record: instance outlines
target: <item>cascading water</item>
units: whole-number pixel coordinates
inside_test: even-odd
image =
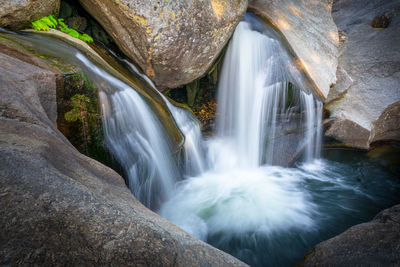
[[[105,134],[105,145],[119,162],[125,171],[129,186],[134,195],[146,206],[153,209],[159,208],[162,203],[168,199],[176,183],[182,175],[178,167],[177,159],[172,155],[176,152],[171,138],[168,135],[166,129],[150,106],[151,98],[145,98],[137,92],[138,88],[134,88],[112,75],[95,64],[80,51],[59,40],[46,36],[26,34],[18,35],[13,34],[13,37],[23,41],[27,41],[38,51],[43,54],[61,58],[70,64],[80,67],[98,88],[103,117],[103,126]],[[166,103],[161,103],[166,106],[165,112],[170,112]],[[170,126],[175,123],[171,114]],[[159,97],[161,101],[166,101],[163,97]],[[158,90],[155,94],[159,96]],[[148,78],[143,75],[141,78]]]
[[[195,236],[237,257],[254,266],[292,266],[298,263],[307,251],[323,237],[329,238],[332,232],[349,223],[350,219],[333,230],[331,222],[338,213],[350,218],[355,206],[369,202],[368,189],[359,191],[354,180],[345,181],[342,166],[325,161],[317,160],[320,156],[322,105],[310,92],[303,74],[297,70],[277,33],[251,15],[246,15],[245,21],[239,23],[226,53],[218,88],[218,110],[215,135],[205,142],[207,160],[204,171],[179,183],[172,196],[160,209],[160,214]],[[296,168],[285,168],[273,165],[287,166],[301,154],[303,164],[297,163]],[[358,172],[350,168],[349,172]]]
[[[341,232],[350,226],[370,219],[379,210],[399,201],[400,186],[390,178],[399,171],[390,167],[388,171],[382,169],[381,162],[348,154],[347,159],[341,154],[335,162],[324,159],[316,160],[320,152],[322,104],[310,94],[303,76],[295,67],[285,49],[278,34],[252,16],[246,15],[245,21],[239,24],[227,51],[219,84],[217,130],[215,136],[203,141],[198,123],[189,111],[172,105],[167,99],[154,90],[154,84],[133,65],[126,60],[122,60],[133,73],[149,83],[147,90],[152,91],[145,96],[142,89],[131,85],[99,67],[73,47],[53,38],[32,34],[14,35],[16,39],[29,41],[40,54],[53,56],[80,67],[99,88],[107,146],[123,166],[129,180],[129,187],[140,201],[195,236],[235,256],[253,266],[293,266],[300,262],[305,253],[319,242]],[[177,125],[185,137],[184,150],[176,151],[176,139],[167,128]],[[298,162],[291,168],[281,167],[293,161],[303,150],[302,164]]]
[[[281,161],[283,156],[275,147],[279,141],[279,137],[285,129],[285,125],[295,120],[297,129],[304,128],[306,138],[299,136],[297,141],[302,141],[296,149],[296,154],[306,146],[306,160],[311,161],[319,152],[319,141],[316,133],[316,127],[320,128],[318,123],[321,119],[322,104],[310,93],[306,93],[302,77],[295,67],[289,56],[280,42],[276,34],[258,22],[247,14],[247,21],[241,22],[237,27],[226,54],[218,89],[218,108],[217,129],[218,135],[224,139],[229,138],[235,152],[238,156],[238,164],[255,167],[266,163],[270,165]],[[301,113],[296,118],[296,113]],[[302,89],[300,91],[294,87]]]
[[[296,174],[283,168],[268,166],[283,161],[287,150],[281,150],[279,146],[288,142],[285,131],[295,129],[297,134],[290,136],[295,144],[292,154],[305,150],[305,160],[311,162],[319,153],[320,124],[322,105],[308,92],[301,75],[297,70],[281,43],[278,35],[252,17],[248,15],[246,19],[238,25],[228,48],[225,58],[218,88],[218,114],[216,126],[217,132],[215,136],[206,142],[208,170],[193,178],[189,178],[181,184],[167,203],[162,206],[160,214],[199,238],[226,249],[227,244],[232,242],[247,243],[253,234],[264,238],[289,229],[300,229],[311,231],[315,224],[312,217],[318,214],[306,193],[299,188],[300,180]],[[246,253],[253,257],[252,252],[242,248],[233,254],[246,259]]]

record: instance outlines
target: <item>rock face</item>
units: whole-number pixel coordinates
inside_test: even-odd
[[[395,15],[400,12],[400,2],[395,0],[383,1],[375,0],[366,2],[361,0],[336,0],[333,6],[333,17],[336,23],[341,30],[341,48],[337,75],[339,81],[332,89],[328,97],[329,101],[326,106],[330,113],[330,125],[326,134],[328,137],[332,137],[349,146],[365,149],[370,147],[371,142],[380,141],[391,141],[400,139],[400,133],[398,125],[387,126],[389,118],[399,117],[398,108],[388,112],[393,115],[386,116],[385,110],[390,109],[391,105],[400,101],[400,50],[400,37],[399,33],[400,16]],[[390,18],[390,22],[385,29],[375,29],[370,25],[373,21],[382,16],[386,18]],[[343,131],[343,127],[348,130],[342,136],[338,131]],[[350,136],[359,136],[355,143]],[[348,120],[354,126],[349,126]]]
[[[315,85],[315,89],[320,96],[324,99],[328,96],[330,86],[336,83],[336,74],[338,51],[337,47],[339,42],[337,28],[333,21],[331,14],[331,6],[330,1],[310,0],[249,0],[249,10],[252,11],[271,22],[282,34],[287,40],[299,60],[298,64],[300,68],[306,71]]]
[[[81,4],[92,16],[96,18],[105,29],[112,37],[123,52],[138,64],[160,89],[177,87],[190,82],[203,75],[210,67],[230,37],[237,24],[242,18],[247,7],[247,0],[209,0],[199,1],[135,0],[80,0]]]
[[[318,244],[305,258],[301,266],[400,266],[400,205],[395,206],[383,211],[376,216],[372,221],[354,226],[343,233],[333,238]]]
[[[371,133],[370,142],[384,142],[391,141],[400,142],[400,102],[395,103],[387,107],[379,118],[373,124],[373,129]]]
[[[47,16],[51,14],[58,14],[59,7],[60,3],[59,0],[39,0],[41,1],[33,0],[2,0],[0,3],[0,27],[8,28],[13,30],[17,30],[25,28],[30,26],[30,22],[37,20],[44,16]]]
[[[112,170],[79,153],[56,128],[56,73],[30,64],[29,56],[20,56],[24,61],[8,56],[0,51],[0,207],[0,265],[113,265],[206,266],[228,266],[244,264],[232,257],[190,236],[178,228],[147,209],[136,200],[125,185],[123,179]]]

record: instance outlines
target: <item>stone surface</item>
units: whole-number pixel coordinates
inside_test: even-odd
[[[395,102],[397,103],[392,104],[385,109],[381,116],[377,120],[373,122],[373,129],[371,133],[370,141],[371,143],[376,142],[390,142],[394,141],[396,142],[400,142],[400,102]]]
[[[367,150],[369,147],[369,143],[368,141],[370,133],[359,125],[350,120],[345,119],[341,120],[328,120],[324,121],[325,139],[325,145],[342,146],[353,147]]]
[[[304,260],[299,266],[400,266],[400,205],[395,206],[383,211],[376,216],[372,221],[354,226],[343,233],[319,244],[307,255]]]
[[[205,74],[229,39],[237,24],[242,18],[247,7],[247,0],[229,0],[179,1],[141,0],[137,1],[129,0],[80,0],[81,4],[93,17],[97,19],[124,53],[137,63],[156,84],[160,89],[177,87],[189,83]]]
[[[335,120],[336,129],[341,131],[342,125],[345,129],[348,121],[358,125],[353,132],[347,131],[350,135],[355,136],[359,135],[363,140],[359,140],[355,143],[348,143],[349,136],[331,132],[328,135],[337,135],[339,142],[347,143],[351,146],[367,149],[374,140],[373,132],[380,132],[378,139],[382,141],[384,134],[380,128],[382,123],[376,122],[391,104],[400,101],[400,49],[400,36],[399,32],[400,22],[400,16],[396,15],[400,12],[400,2],[395,0],[383,1],[375,0],[366,2],[361,0],[336,0],[333,6],[333,17],[336,23],[346,36],[340,52],[338,72],[338,83],[331,90],[329,99],[331,102],[327,103],[326,107],[330,114],[330,119]],[[390,18],[390,23],[386,29],[374,29],[370,24],[375,17],[386,13]],[[400,131],[391,129],[390,140],[399,140]],[[365,132],[371,133],[365,136]],[[364,144],[359,147],[359,143]]]
[[[320,96],[324,99],[328,96],[330,86],[336,83],[336,74],[338,51],[337,47],[339,41],[337,28],[333,21],[331,14],[331,1],[311,0],[249,0],[249,9],[269,21],[278,29],[287,40],[292,49],[299,60],[298,63],[299,67],[306,71],[315,85],[315,89]]]
[[[78,152],[56,128],[52,120],[56,98],[56,74],[15,58],[11,57],[0,52],[0,140],[0,229],[0,265],[66,265],[85,266],[89,265],[182,266],[231,266],[244,264],[232,257],[190,236],[177,227],[147,209],[136,200],[125,185],[123,179],[112,170]]]
[[[33,0],[2,0],[0,3],[0,27],[3,27],[11,29],[16,30],[22,29],[26,27],[30,27],[30,22],[40,19],[42,17],[47,16],[51,14],[57,15],[58,13],[60,3],[59,0],[39,0],[41,1]]]

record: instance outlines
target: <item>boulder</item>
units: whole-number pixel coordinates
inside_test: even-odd
[[[0,27],[8,28],[14,30],[19,30],[28,27],[30,27],[30,23],[43,17],[52,14],[57,15],[59,10],[59,6],[60,4],[59,0],[39,0],[41,1],[33,0],[2,0],[0,3]]]
[[[368,149],[371,143],[377,141],[383,142],[387,141],[400,140],[400,128],[394,124],[396,120],[389,126],[386,111],[393,104],[400,101],[400,51],[396,48],[400,47],[400,35],[398,34],[400,25],[400,16],[396,15],[400,12],[400,2],[395,0],[384,1],[374,0],[366,2],[362,0],[337,0],[333,5],[333,18],[343,34],[343,44],[341,48],[337,75],[338,83],[332,88],[328,97],[329,101],[325,106],[330,114],[330,120],[335,120],[335,128],[326,133],[326,136],[335,138],[339,141],[353,147]],[[375,26],[376,18],[382,17],[382,13],[387,20],[386,28],[376,29],[370,26],[373,20]],[[348,121],[357,126],[345,133],[342,128],[348,128]],[[392,119],[399,114],[397,108],[389,112]],[[352,137],[359,136],[355,142],[349,141]]]
[[[343,233],[319,244],[308,254],[305,257],[303,261],[299,266],[400,266],[400,205],[395,206],[383,211],[376,216],[372,221],[354,226]]]
[[[244,264],[232,257],[196,239],[144,207],[133,196],[125,184],[123,178],[107,167],[79,153],[56,128],[56,85],[57,73],[31,64],[28,56],[20,56],[21,60],[5,54],[0,49],[0,130],[0,228],[0,265],[75,265],[82,266],[93,265],[192,266],[240,266]]]
[[[314,89],[324,100],[328,95],[331,86],[336,83],[336,73],[338,53],[338,45],[339,41],[337,28],[331,16],[331,1],[309,0],[249,0],[249,10],[257,14],[267,20],[281,32],[288,42],[298,60],[299,67],[306,72],[311,80],[315,84]]]
[[[229,39],[235,28],[242,18],[247,8],[247,0],[212,0],[196,1],[140,0],[79,0],[82,5],[105,29],[123,52],[140,66],[143,70],[156,84],[160,89],[177,87],[189,83],[205,74]]]
[[[390,105],[385,109],[381,115],[377,120],[373,122],[373,126],[370,138],[370,143],[377,142],[400,142],[400,101]]]
[[[324,122],[325,142],[325,146],[338,146],[355,147],[359,149],[368,150],[369,146],[368,140],[370,133],[359,125],[350,120],[343,119],[343,120],[338,119],[334,120],[325,120]]]

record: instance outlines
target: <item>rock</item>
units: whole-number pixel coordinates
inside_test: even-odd
[[[0,52],[0,131],[0,214],[0,265],[115,265],[206,266],[240,266],[244,264],[232,257],[194,238],[147,209],[136,200],[125,185],[123,179],[111,169],[79,153],[57,129],[53,121],[53,108],[56,104],[56,73],[33,65]]]
[[[400,205],[395,206],[383,211],[376,216],[372,221],[354,226],[343,233],[319,244],[307,255],[299,266],[400,266]]]
[[[278,29],[287,40],[297,58],[299,59],[298,64],[301,69],[305,70],[315,85],[316,93],[320,95],[324,100],[327,97],[331,86],[336,83],[336,73],[338,53],[338,45],[339,41],[337,28],[333,21],[331,14],[331,1],[309,0],[249,0],[249,10],[268,20]]]
[[[65,1],[61,0],[60,3],[60,5],[59,18],[63,18],[64,19],[68,18],[72,16],[73,10],[70,4]]]
[[[342,146],[353,147],[366,150],[369,148],[368,138],[370,133],[359,125],[350,120],[343,119],[345,120],[328,120],[324,122],[325,136],[325,142],[324,142],[326,146],[332,145],[337,146]],[[337,140],[340,140],[339,144]]]
[[[371,22],[371,27],[378,29],[383,29],[387,28],[390,22],[390,18],[385,14],[378,16],[376,16]]]
[[[123,52],[140,66],[144,71],[156,84],[160,89],[177,87],[188,83],[204,75],[227,42],[236,26],[242,18],[247,8],[247,0],[217,0],[193,1],[141,0],[137,1],[129,0],[79,0],[83,7],[103,26]]]
[[[104,30],[96,21],[92,19],[92,20],[89,21],[89,24],[91,28],[91,33],[90,35],[97,41],[99,41],[105,45],[108,46],[112,43],[113,40],[111,38]]]
[[[398,34],[400,25],[400,16],[393,16],[400,11],[400,2],[395,0],[385,1],[374,0],[367,3],[361,0],[337,0],[333,6],[333,18],[340,29],[344,31],[347,37],[342,47],[337,74],[338,82],[331,90],[329,100],[325,107],[329,111],[331,120],[336,120],[334,128],[342,133],[334,133],[333,129],[327,134],[331,136],[335,135],[338,141],[357,148],[369,148],[375,137],[371,132],[378,133],[378,139],[385,135],[386,128],[379,129],[383,125],[377,121],[391,104],[400,101],[400,51],[395,47],[400,47],[400,35]],[[383,14],[392,14],[391,23],[385,30],[376,30],[370,26],[371,18]],[[400,140],[400,131],[391,127],[390,140]],[[358,125],[350,131],[348,127],[348,121]],[[355,136],[359,136],[355,142],[351,141]],[[346,132],[341,128],[347,128]]]
[[[83,31],[85,30],[87,26],[87,22],[86,18],[77,16],[75,17],[71,17],[65,20],[66,23],[70,28],[75,29],[82,32]]]
[[[370,143],[377,142],[400,142],[400,102],[396,102],[396,103],[389,105],[378,119],[378,120],[374,121],[370,139]]]
[[[51,14],[57,15],[59,10],[59,0],[39,0],[41,1],[33,0],[2,0],[0,3],[0,27],[8,28],[13,30],[17,30],[29,27],[31,22],[39,19],[42,17],[47,16]]]

